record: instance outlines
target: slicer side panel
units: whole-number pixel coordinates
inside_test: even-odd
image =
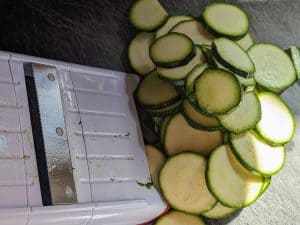
[[[9,63],[10,55],[1,53],[0,60],[0,137],[0,208],[27,207],[27,192],[26,187],[24,157],[22,142],[22,133],[24,133],[20,125],[18,110],[19,110],[19,103],[16,98],[14,87],[15,83],[11,75],[11,69]]]

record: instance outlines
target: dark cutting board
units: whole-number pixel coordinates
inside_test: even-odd
[[[1,0],[0,5],[0,50],[15,52],[100,67],[123,71],[131,71],[127,60],[126,51],[128,43],[136,31],[128,24],[127,17],[128,10],[133,1],[119,0],[30,0],[25,1],[17,0]],[[300,81],[283,93],[283,97],[291,107],[296,116],[297,125],[296,134],[292,142],[287,147],[286,165],[280,173],[273,177],[270,188],[266,192],[254,205],[242,210],[231,218],[226,220],[208,221],[212,225],[226,224],[233,225],[300,225],[300,89]],[[271,42],[285,48],[292,44],[300,45],[300,0],[243,0],[241,1],[233,1],[243,6],[249,14],[251,21],[251,32],[257,42]],[[170,14],[188,14],[198,17],[203,6],[208,1],[195,0],[160,0]]]

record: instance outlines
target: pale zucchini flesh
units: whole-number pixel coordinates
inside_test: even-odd
[[[166,20],[168,17],[168,15],[164,8],[161,6],[158,0],[136,0],[136,1],[132,6],[129,12],[129,20],[134,27],[139,30],[146,31],[151,31],[156,29],[162,25]]]
[[[173,86],[168,82],[164,80],[160,79],[156,71],[154,71],[145,77],[140,83],[137,89],[135,94],[137,102],[143,107],[146,109],[156,110],[157,109],[161,109],[166,107],[172,105],[180,99],[179,95],[177,91],[174,86]]]
[[[264,182],[264,177],[258,175],[254,175],[243,167],[238,161],[233,154],[229,146],[227,145],[222,145],[217,148],[212,152],[208,161],[208,165],[206,171],[207,183],[210,191],[221,204],[228,207],[233,208],[240,208],[245,207],[249,205],[255,201],[259,196],[261,192]]]
[[[158,66],[166,68],[172,68],[187,64],[195,55],[195,47],[191,39],[185,35],[177,33],[171,33],[163,36],[157,39],[153,43],[150,48],[150,56],[153,62]]]
[[[254,74],[255,79],[258,84],[264,88],[268,90],[273,92],[280,93],[291,85],[295,82],[297,78],[296,71],[292,62],[288,55],[284,51],[278,47],[274,45],[270,44],[256,44],[249,48],[248,53],[255,66],[256,70]]]
[[[160,171],[159,176],[159,182],[162,193],[166,200],[171,206],[173,208],[187,213],[194,214],[199,214],[209,210],[215,205],[216,199],[212,196],[207,187],[205,177],[206,163],[206,159],[201,155],[189,152],[185,152],[176,155],[168,159]]]
[[[284,164],[285,160],[285,150],[284,146],[272,146],[267,143],[260,137],[252,131],[249,131],[239,135],[231,135],[231,141],[232,149],[237,158],[241,164],[245,166],[249,171],[254,171],[264,176],[271,176],[279,172],[282,168]]]
[[[249,27],[249,22],[247,14],[243,10],[237,6],[227,3],[217,2],[206,5],[203,11],[202,15],[202,19],[208,30],[216,36],[222,36],[227,37],[233,39],[239,39],[247,34]]]
[[[273,93],[269,92],[259,92],[258,96],[261,106],[261,110],[262,114],[261,119],[256,126],[256,132],[267,141],[272,144],[279,145],[285,144],[291,140],[294,134],[295,130],[295,123],[293,115],[288,107],[283,101],[280,97]]]
[[[185,83],[185,87],[186,93],[187,95],[193,92],[194,90],[194,82],[197,77],[201,75],[204,70],[208,68],[208,64],[206,63],[202,64],[196,65],[188,75],[186,78]]]
[[[202,111],[206,112],[212,115],[222,115],[227,113],[234,109],[240,103],[241,97],[241,88],[239,83],[236,77],[231,73],[227,71],[219,69],[206,69],[195,81],[194,85],[194,89],[198,105]]]
[[[194,128],[189,125],[187,121],[181,113],[172,116],[169,120],[166,126],[162,143],[167,154],[171,156],[184,151],[190,151],[207,155],[216,147],[222,143],[222,134],[220,130],[215,131],[211,131],[199,130]]]
[[[226,38],[219,38],[214,40],[212,50],[214,57],[216,57],[219,62],[227,68],[231,70],[233,72],[241,76],[247,77],[249,73],[250,74],[255,72],[255,68],[254,65],[246,51],[241,48],[237,43]]]
[[[158,191],[159,189],[158,174],[166,159],[164,155],[159,149],[154,146],[150,145],[146,145],[145,147],[150,173],[154,186]]]
[[[196,54],[195,56],[188,64],[174,68],[166,68],[158,67],[157,70],[158,74],[163,78],[169,80],[174,80],[176,81],[185,79],[189,72],[197,65],[206,62],[206,58],[204,53],[201,48],[197,47],[196,48]]]
[[[177,211],[173,210],[167,213],[159,218],[154,224],[155,225],[206,225],[206,224],[203,220],[203,219],[198,216],[192,215]]]
[[[218,202],[212,209],[202,214],[205,217],[212,219],[221,219],[226,218],[233,214],[233,213],[237,211],[237,210],[238,209],[234,208],[227,207]]]
[[[214,37],[203,27],[201,23],[196,20],[190,20],[188,21],[184,21],[179,23],[172,28],[170,32],[181,33],[186,35],[191,38],[196,45],[200,45],[204,44],[209,45],[212,43]]]
[[[250,33],[247,33],[244,37],[236,41],[236,43],[246,51],[254,44],[253,38]]]
[[[260,121],[261,117],[261,110],[260,103],[255,93],[253,92],[246,92],[243,96],[241,101],[240,103],[233,111],[226,115],[220,116],[218,118],[222,126],[226,128],[229,131],[233,133],[238,134],[251,129],[255,128],[256,124]]]
[[[158,29],[155,34],[155,39],[157,39],[162,36],[166,35],[175,25],[183,21],[192,20],[193,18],[189,16],[181,15],[176,15],[174,16],[170,16],[165,23],[165,24]]]
[[[153,39],[153,33],[139,32],[133,39],[130,44],[128,48],[128,56],[131,67],[139,74],[144,76],[151,72],[151,71],[155,70],[156,66],[152,61],[149,55],[149,49]]]
[[[187,99],[184,99],[182,105],[183,113],[190,126],[191,126],[196,129],[205,130],[211,131],[220,129],[220,124],[218,120],[214,117],[211,117],[204,114],[198,111],[192,103]]]

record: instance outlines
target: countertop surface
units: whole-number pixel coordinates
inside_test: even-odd
[[[115,0],[29,0],[25,1],[19,0],[1,0],[0,5],[0,49],[2,50],[71,62],[87,65],[122,71],[132,72],[129,66],[127,58],[127,45],[136,32],[129,24],[127,18],[129,9],[133,1]],[[286,146],[287,151],[286,164],[283,170],[272,178],[271,186],[261,198],[253,205],[240,211],[229,219],[223,220],[208,221],[208,224],[215,225],[227,224],[232,225],[300,225],[300,89],[300,82],[295,84],[282,95],[294,112],[296,120],[296,133],[293,141]],[[257,42],[270,42],[285,48],[292,44],[300,46],[300,0],[241,0],[236,2],[244,7],[249,14],[251,22],[251,32]],[[196,0],[161,0],[162,4],[170,14],[187,14],[198,17],[206,1]]]

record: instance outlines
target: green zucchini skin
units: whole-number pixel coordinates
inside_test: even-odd
[[[182,101],[177,101],[177,102],[173,104],[176,105],[178,104],[179,105],[175,107],[167,110],[163,110],[163,108],[158,110],[146,110],[147,113],[152,117],[163,117],[173,115],[178,113],[182,111],[181,105],[178,103]]]
[[[155,63],[158,67],[169,68],[173,68],[185,65],[189,63],[196,55],[195,50],[193,50],[190,55],[186,58],[180,61],[169,63],[161,63],[155,62]]]

